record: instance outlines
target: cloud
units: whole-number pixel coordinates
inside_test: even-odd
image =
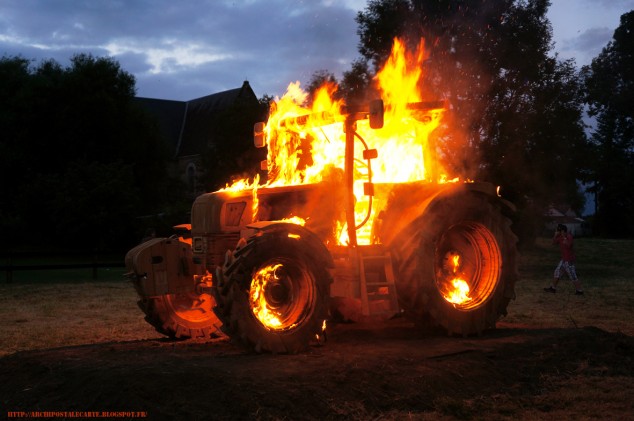
[[[0,0],[0,55],[19,56],[37,61],[54,59],[64,66],[75,53],[90,53],[98,57],[109,56],[119,61],[123,69],[136,76],[138,95],[170,99],[186,100],[241,86],[243,80],[248,79],[257,95],[282,95],[289,83],[298,80],[306,84],[315,70],[325,69],[340,77],[358,55],[355,14],[366,6],[367,0],[194,0],[183,2],[168,0]],[[588,64],[610,40],[621,14],[634,8],[634,0],[553,0],[549,15],[553,24],[557,52],[564,58],[575,58],[578,64]]]
[[[618,10],[634,9],[634,0],[584,0],[589,5],[593,7],[602,9],[607,8],[612,8]]]
[[[135,74],[139,95],[162,97],[184,100],[240,86],[245,78],[249,79],[257,94],[281,95],[289,82],[299,79],[306,83],[315,70],[327,69],[340,76],[356,56],[356,26],[354,19],[360,0],[336,1],[295,1],[275,0],[174,2],[170,0],[140,1],[91,1],[3,0],[0,4],[0,54],[19,55],[37,60],[52,58],[64,65],[68,64],[70,57],[79,52],[112,57],[119,61],[123,69]]]
[[[121,57],[126,54],[131,53],[141,56],[144,56],[148,64],[147,70],[150,74],[176,73],[184,68],[195,67],[207,63],[232,60],[233,55],[229,52],[223,53],[214,51],[214,48],[206,45],[185,42],[175,39],[166,39],[156,42],[150,44],[132,39],[125,39],[121,40],[115,40],[104,46],[104,47],[112,57]]]
[[[578,37],[568,40],[562,46],[564,50],[568,49],[574,51],[582,52],[587,56],[592,58],[597,56],[613,37],[614,29],[604,27],[599,28],[591,28],[582,32]]]
[[[552,0],[552,4],[549,9],[548,16],[552,24],[556,50],[562,58],[574,58],[578,66],[588,64],[598,55],[611,39],[614,31],[618,27],[621,16],[634,8],[634,0]]]

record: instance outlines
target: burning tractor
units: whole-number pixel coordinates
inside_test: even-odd
[[[472,335],[494,327],[513,297],[517,275],[517,239],[509,227],[513,206],[499,196],[495,186],[482,182],[443,181],[433,160],[429,134],[441,123],[444,102],[422,101],[417,92],[422,54],[409,55],[397,39],[391,57],[376,78],[382,98],[356,108],[331,99],[334,86],[326,85],[317,93],[311,108],[302,107],[307,95],[294,83],[272,108],[268,122],[255,124],[255,146],[268,148],[266,183],[244,180],[222,190],[198,196],[192,207],[189,237],[155,238],[128,251],[126,264],[148,322],[165,335],[177,338],[195,338],[223,334],[257,351],[292,353],[306,349],[311,343],[323,341],[328,319],[358,320],[403,314],[421,325],[443,327],[449,334]]]

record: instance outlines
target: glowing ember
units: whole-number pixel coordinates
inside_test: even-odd
[[[269,306],[264,292],[268,284],[272,282],[278,282],[279,278],[276,272],[283,264],[276,264],[264,267],[259,270],[252,279],[250,291],[250,297],[251,309],[258,320],[266,327],[270,329],[279,328],[282,324],[277,313],[272,309]]]
[[[325,341],[325,335],[327,325],[326,324],[326,320],[323,320],[322,325],[321,332],[321,336],[319,333],[315,334],[315,337],[317,341],[321,343],[324,339]]]
[[[454,183],[459,181],[459,178],[457,177],[454,178],[449,180],[447,179],[447,175],[442,173],[439,179],[439,183]]]

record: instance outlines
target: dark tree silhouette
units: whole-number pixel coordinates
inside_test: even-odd
[[[576,151],[583,150],[586,140],[582,118],[582,90],[573,61],[561,61],[549,54],[552,49],[552,29],[546,15],[550,2],[546,0],[501,0],[493,2],[482,0],[373,0],[357,17],[361,54],[377,68],[387,59],[393,37],[402,37],[411,48],[424,39],[428,57],[424,64],[424,78],[420,90],[429,97],[446,99],[450,105],[445,115],[446,125],[437,133],[443,166],[464,178],[487,180],[502,186],[505,196],[520,206],[521,225],[527,231],[521,234],[530,241],[539,226],[538,213],[548,204],[566,202],[578,210],[583,209],[583,197],[576,186],[581,172],[576,165]]]
[[[356,103],[363,102],[374,98],[368,98],[368,95],[371,89],[371,81],[373,76],[369,68],[367,60],[362,58],[358,58],[353,62],[350,70],[344,72],[342,81],[340,85],[341,94],[346,100],[348,104],[353,105]]]
[[[111,59],[81,54],[73,57],[69,67],[65,68],[50,59],[32,67],[30,61],[17,57],[3,57],[0,61],[0,103],[2,108],[0,149],[1,169],[0,193],[3,203],[0,219],[5,244],[40,247],[44,244],[73,248],[124,249],[141,237],[135,229],[138,216],[161,212],[166,201],[172,199],[166,195],[166,155],[156,125],[131,104],[136,90],[134,77],[121,69],[118,63]]]
[[[609,236],[621,237],[634,235],[634,225],[630,217],[634,211],[634,45],[634,10],[621,16],[619,27],[615,30],[613,38],[597,57],[593,59],[591,64],[582,69],[587,91],[587,99],[590,109],[590,115],[597,117],[597,126],[591,138],[592,159],[587,161],[589,169],[586,181],[592,186],[591,191],[595,193],[597,202],[597,213],[595,219],[595,226],[598,233]]]

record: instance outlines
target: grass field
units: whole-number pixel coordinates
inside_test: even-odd
[[[124,260],[123,254],[101,256],[75,255],[69,253],[56,256],[20,255],[8,257],[7,255],[0,256],[0,266],[31,266],[36,267],[46,265],[65,265],[69,266],[80,265],[90,265],[96,262],[100,263],[95,273],[92,267],[78,268],[69,268],[50,270],[37,269],[33,270],[13,270],[10,275],[5,270],[0,271],[0,282],[22,283],[83,282],[91,280],[95,274],[98,280],[109,281],[121,280],[124,269],[120,267]]]
[[[542,289],[550,284],[554,269],[559,259],[559,250],[547,239],[538,239],[535,247],[522,253],[520,261],[520,281],[516,286],[517,299],[509,305],[507,317],[502,322],[525,324],[535,327],[573,327],[594,326],[608,331],[634,335],[634,240],[612,240],[588,238],[580,238],[575,241],[577,274],[585,292],[585,296],[575,296],[573,284],[565,277],[559,282],[557,294],[544,293]]]
[[[106,272],[100,269],[100,281],[90,281],[90,270],[83,275],[73,272],[68,281],[60,280],[61,273],[50,272],[24,273],[15,276],[12,284],[0,283],[0,356],[23,350],[52,348],[63,346],[137,340],[161,337],[143,319],[143,315],[136,305],[137,296],[129,282],[123,279],[123,269],[112,269]],[[573,327],[594,326],[608,331],[634,335],[634,240],[576,239],[577,271],[585,291],[585,296],[575,296],[571,283],[565,279],[560,282],[557,294],[544,293],[542,288],[549,285],[554,267],[559,259],[558,250],[546,239],[539,239],[533,249],[522,252],[520,263],[521,280],[516,286],[517,299],[509,304],[508,315],[500,322],[535,327]]]

